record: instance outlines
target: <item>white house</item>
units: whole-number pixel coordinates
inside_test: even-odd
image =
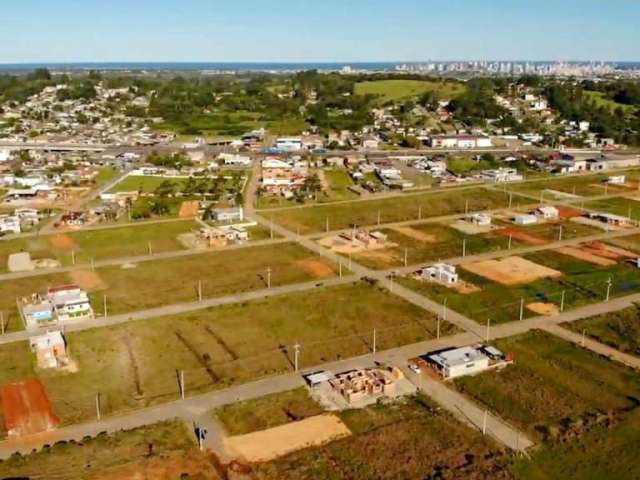
[[[519,214],[521,215],[516,215],[514,218],[514,223],[518,225],[529,225],[536,224],[538,219],[537,219],[536,215],[528,214]]]
[[[0,232],[5,233],[10,233],[17,234],[21,233],[21,229],[20,220],[18,216],[12,216],[2,215],[0,218]]]
[[[0,149],[0,163],[9,161],[11,157],[11,151],[6,149]]]
[[[89,319],[93,318],[93,311],[87,293],[76,285],[64,285],[66,286],[53,287],[48,289],[47,296],[48,301],[52,304],[56,318],[60,321]]]
[[[429,267],[422,269],[421,273],[421,277],[425,279],[433,280],[444,283],[449,284],[454,284],[458,282],[459,278],[455,266],[439,263],[441,264],[435,264]]]
[[[247,167],[251,166],[252,162],[250,157],[236,154],[221,153],[217,159],[222,160],[224,165],[230,166],[234,166]]]
[[[430,140],[430,146],[434,148],[457,148],[462,149],[483,148],[492,147],[492,142],[490,138],[486,136],[470,135],[438,135],[436,136],[432,136]]]
[[[466,220],[471,223],[481,226],[488,226],[492,224],[492,219],[490,215],[483,213],[472,213],[466,216]]]
[[[458,348],[437,352],[427,356],[427,361],[446,379],[451,379],[467,375],[476,374],[489,369],[490,365],[490,357],[484,353],[483,349],[470,346],[467,346]],[[502,356],[501,352],[496,350],[496,352]]]
[[[607,181],[607,183],[617,185],[621,185],[625,184],[626,179],[625,175],[619,175],[617,176],[610,176]]]
[[[237,208],[226,208],[212,209],[209,214],[209,219],[215,222],[224,223],[242,222],[244,219],[244,214],[242,206]]]
[[[541,206],[536,209],[534,213],[538,216],[546,220],[553,220],[559,218],[559,211],[556,207],[550,206]]]
[[[301,138],[295,137],[283,137],[277,139],[275,143],[275,147],[279,150],[291,152],[295,151],[299,151],[303,149],[303,144]]]

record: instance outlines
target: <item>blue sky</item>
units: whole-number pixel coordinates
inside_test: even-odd
[[[5,0],[2,7],[0,35],[0,62],[109,61],[345,61],[410,61],[463,59],[600,60],[640,60],[640,0],[251,0],[27,0],[13,1]]]

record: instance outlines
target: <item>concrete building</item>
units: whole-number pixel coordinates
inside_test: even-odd
[[[492,224],[492,219],[490,215],[483,213],[471,213],[466,216],[466,220],[470,223],[481,226],[488,226]]]
[[[554,220],[559,218],[559,211],[556,207],[550,206],[542,206],[537,208],[534,212],[535,215],[545,220]]]
[[[52,287],[47,290],[47,299],[52,305],[54,310],[55,316],[58,321],[78,320],[92,319],[94,315],[87,293],[76,285],[63,285],[65,286]]]
[[[242,222],[244,219],[244,213],[242,207],[235,208],[223,208],[213,209],[209,211],[209,215],[208,220],[219,223],[225,223]]]
[[[300,151],[303,150],[303,146],[302,139],[297,137],[284,137],[282,138],[277,138],[275,144],[275,148],[281,151],[290,152]]]
[[[44,334],[32,337],[29,340],[31,351],[35,353],[38,367],[43,368],[58,368],[68,365],[68,359],[65,339],[60,331],[52,331]]]
[[[538,220],[539,219],[535,216],[537,215],[527,214],[523,214],[519,215],[514,216],[514,223],[518,225],[529,225],[536,224]]]
[[[459,278],[455,266],[440,263],[425,268],[420,272],[420,276],[424,279],[435,281],[447,284],[454,284],[458,282]]]
[[[452,379],[467,375],[477,374],[490,368],[492,362],[490,356],[494,356],[497,359],[505,359],[501,352],[492,347],[474,346],[464,346],[466,347],[457,348],[433,353],[426,356],[426,360],[430,366],[446,379]]]

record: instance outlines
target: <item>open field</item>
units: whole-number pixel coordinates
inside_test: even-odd
[[[416,97],[428,92],[432,92],[436,94],[439,99],[451,99],[465,92],[465,88],[463,84],[457,82],[418,80],[380,80],[378,81],[369,81],[356,84],[354,90],[356,95],[376,95],[380,97],[379,102],[383,103]]]
[[[582,436],[579,441],[543,445],[531,454],[531,460],[520,459],[510,469],[519,480],[554,480],[563,478],[577,480],[623,480],[640,478],[640,465],[637,461],[640,450],[640,411],[636,410],[628,414],[622,423],[611,427],[598,426]]]
[[[186,182],[186,178],[167,177],[155,176],[139,176],[129,175],[110,190],[110,192],[128,192],[137,191],[145,193],[153,193],[163,182],[168,181],[173,183],[179,191]]]
[[[28,477],[35,480],[56,478],[68,480],[77,480],[89,478],[101,480],[131,478],[125,474],[136,472],[140,475],[146,474],[145,478],[177,478],[163,475],[179,475],[183,473],[213,472],[205,456],[196,452],[193,436],[182,422],[174,421],[155,424],[110,435],[102,434],[95,438],[84,440],[80,443],[60,442],[40,452],[24,456],[17,456],[0,463],[0,476],[4,478]],[[208,476],[203,478],[217,478]]]
[[[506,286],[470,272],[461,267],[457,269],[461,280],[478,287],[479,291],[463,294],[437,283],[417,280],[409,277],[399,279],[401,283],[443,304],[446,298],[448,307],[485,325],[489,318],[493,324],[519,320],[521,300],[524,304],[523,319],[540,313],[540,304],[559,308],[562,301],[562,292],[565,291],[564,302],[565,310],[605,300],[608,278],[612,278],[611,298],[640,291],[640,279],[637,274],[637,270],[633,265],[622,263],[610,266],[601,266],[550,250],[525,255],[523,258],[545,267],[562,272],[562,276],[555,278],[543,278],[530,283]],[[526,306],[531,304],[535,311]]]
[[[584,94],[595,103],[596,106],[601,107],[605,107],[611,110],[616,110],[620,108],[627,114],[631,114],[636,110],[636,106],[619,103],[606,97],[606,96],[603,92],[593,91],[585,91]]]
[[[0,271],[7,271],[7,259],[10,254],[25,251],[30,252],[32,259],[55,259],[63,265],[72,265],[72,252],[74,252],[76,263],[88,263],[92,258],[97,261],[112,258],[142,255],[149,253],[149,242],[154,253],[180,250],[185,248],[178,240],[178,235],[199,229],[199,225],[193,221],[181,221],[134,225],[118,228],[111,228],[54,234],[0,241]]]
[[[302,387],[295,390],[270,395],[256,399],[228,405],[215,410],[214,413],[221,422],[229,435],[241,435],[282,425],[324,413],[322,408],[309,394],[306,388]]]
[[[258,480],[303,479],[309,480],[342,479],[424,479],[437,478],[494,479],[498,480],[512,478],[505,469],[509,460],[508,455],[487,438],[459,423],[442,410],[438,409],[424,396],[418,395],[387,406],[378,405],[340,413],[340,417],[353,433],[351,437],[335,441],[323,446],[304,449],[267,463],[254,464],[254,471]]]
[[[69,354],[79,367],[76,373],[36,370],[27,342],[13,343],[0,347],[0,384],[37,376],[43,381],[57,415],[66,423],[91,419],[95,413],[95,394],[100,392],[105,416],[171,400],[178,398],[177,370],[185,371],[186,394],[190,395],[292,370],[293,344],[301,343],[300,367],[307,368],[326,362],[370,353],[373,329],[377,329],[377,348],[381,350],[436,337],[436,321],[433,316],[385,291],[362,282],[188,313],[76,332],[67,334]],[[441,335],[448,335],[456,330],[451,324],[441,323]]]
[[[423,219],[431,217],[463,213],[468,202],[468,211],[475,211],[507,207],[509,198],[505,193],[478,188],[462,188],[414,195],[398,196],[393,198],[326,205],[280,210],[262,214],[294,232],[299,228],[302,234],[326,231],[327,218],[330,230],[345,229],[354,224],[359,226],[376,225],[379,213],[381,223],[401,222],[418,219],[420,211]]]
[[[485,233],[473,235],[467,235],[445,224],[435,223],[419,224],[394,228],[386,228],[380,230],[394,246],[382,249],[364,250],[353,255],[354,260],[370,268],[385,269],[404,265],[404,257],[406,248],[408,265],[462,256],[463,241],[466,241],[465,248],[468,255],[504,249],[508,247],[508,239],[502,236],[498,236],[493,233]]]
[[[587,336],[607,345],[626,353],[640,356],[640,323],[638,320],[640,317],[640,306],[636,306],[607,314],[584,319],[562,325],[567,328],[581,334],[584,332]]]
[[[611,174],[587,174],[578,176],[556,177],[542,180],[530,181],[518,184],[510,185],[510,190],[529,194],[539,196],[540,192],[544,191],[544,198],[549,200],[554,197],[553,193],[546,190],[551,190],[567,194],[587,197],[601,195],[605,194],[605,182]],[[608,193],[628,193],[634,191],[627,186],[621,185],[610,185],[606,188]],[[622,174],[626,175],[628,180],[633,178],[637,180],[638,173],[637,169],[623,172],[616,172],[615,174]]]
[[[556,442],[573,441],[596,425],[624,421],[627,414],[640,406],[640,380],[634,371],[563,340],[541,331],[533,331],[526,334],[501,340],[495,342],[498,348],[513,355],[515,363],[502,370],[456,379],[455,387],[494,412],[543,441],[552,443]]]
[[[198,300],[198,285],[201,281],[203,299],[267,288],[267,269],[271,268],[271,285],[276,286],[323,279],[337,275],[337,267],[295,244],[285,244],[251,247],[234,250],[222,250],[190,256],[156,260],[84,271],[85,283],[77,280],[84,275],[78,271],[67,274],[54,274],[23,278],[1,283],[0,292],[0,309],[15,315],[15,299],[45,290],[49,286],[75,281],[83,288],[87,289],[95,311],[99,314],[103,311],[103,297],[107,295],[108,311],[111,315],[184,302],[192,302]]]
[[[592,201],[584,203],[584,208],[592,211],[605,212],[630,218],[636,220],[640,219],[640,197],[624,198],[626,197],[615,197]]]

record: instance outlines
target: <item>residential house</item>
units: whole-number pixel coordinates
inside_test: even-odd
[[[452,379],[468,375],[478,374],[493,367],[504,365],[509,361],[503,353],[494,347],[479,345],[474,346],[467,346],[434,352],[423,357],[432,368],[442,375],[443,379]]]
[[[32,337],[29,340],[31,351],[36,354],[37,364],[40,368],[57,368],[67,366],[69,360],[67,355],[65,339],[60,331],[52,331],[44,334]]]
[[[54,310],[55,316],[58,321],[78,320],[92,319],[94,315],[87,293],[76,285],[72,284],[49,288],[47,292],[47,298],[52,305]]]
[[[542,206],[537,208],[534,212],[535,215],[545,220],[555,220],[559,218],[559,211],[556,207],[550,206]]]
[[[204,220],[210,220],[217,223],[225,223],[242,222],[244,219],[244,212],[242,207],[238,207],[234,208],[219,208],[210,210],[208,218]]]
[[[455,266],[441,263],[438,263],[431,266],[423,268],[420,273],[421,278],[448,284],[456,284],[459,279]]]

